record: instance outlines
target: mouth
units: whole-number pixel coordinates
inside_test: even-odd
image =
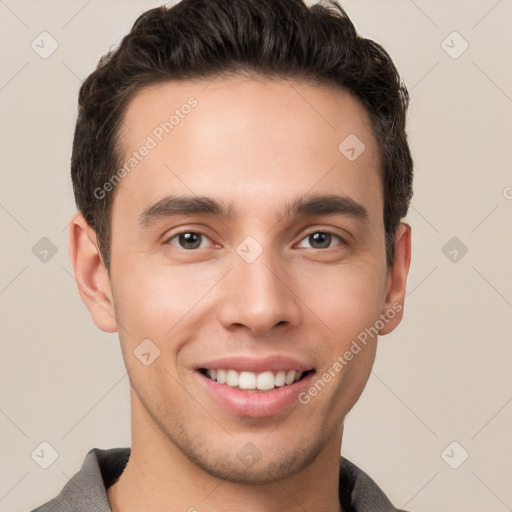
[[[195,368],[195,374],[199,379],[199,383],[213,402],[227,413],[240,417],[253,418],[268,418],[276,415],[299,404],[298,395],[310,385],[316,369],[310,365],[291,358],[276,356],[262,359],[247,357],[230,357],[203,363]]]
[[[200,368],[198,371],[207,378],[222,385],[237,389],[241,391],[254,392],[267,392],[277,388],[286,387],[298,382],[305,378],[315,370],[313,369],[305,371],[295,370],[280,370],[276,371],[268,370],[259,373],[248,371],[238,371],[234,369],[212,369]]]

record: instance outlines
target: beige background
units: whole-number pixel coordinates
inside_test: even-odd
[[[510,326],[512,309],[511,244],[512,187],[511,158],[512,132],[511,1],[349,0],[342,2],[363,35],[376,39],[391,53],[411,92],[410,138],[416,164],[415,196],[408,220],[412,226],[414,247],[404,322],[394,333],[381,339],[374,372],[361,399],[347,419],[343,453],[371,474],[397,505],[415,511],[512,511],[512,395]],[[0,511],[24,512],[55,496],[79,467],[91,447],[107,448],[130,445],[128,382],[116,335],[103,333],[94,326],[77,292],[67,252],[67,224],[74,209],[69,164],[78,88],[102,55],[126,33],[139,13],[158,4],[154,1],[0,0],[1,65],[0,72],[1,148],[0,224],[2,231],[2,263],[0,269],[1,356],[0,363]],[[42,469],[30,456],[43,440],[51,444],[60,456],[48,469]],[[46,30],[60,45],[48,59],[41,58],[30,46]],[[44,264],[31,250],[45,236],[56,246],[57,253]],[[442,248],[453,237],[458,237],[458,247]],[[449,466],[460,464],[465,450],[470,456],[457,470]],[[456,59],[465,42],[470,46]],[[461,242],[468,248],[462,257]]]

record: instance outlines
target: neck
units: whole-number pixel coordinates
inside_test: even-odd
[[[206,472],[183,454],[161,431],[156,425],[140,414],[132,414],[132,444],[130,458],[123,473],[117,482],[106,491],[112,512],[133,512],[143,510],[150,512],[161,512],[171,510],[180,510],[186,512],[217,512],[221,511],[240,512],[302,512],[306,510],[328,510],[334,512],[342,512],[338,496],[339,474],[339,456],[341,450],[342,426],[312,463],[300,471],[269,484],[251,485],[241,484],[220,479]]]

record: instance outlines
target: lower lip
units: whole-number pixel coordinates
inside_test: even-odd
[[[201,380],[207,391],[217,403],[225,409],[233,414],[246,417],[256,418],[269,417],[277,414],[283,411],[289,407],[294,403],[298,403],[298,395],[308,387],[314,372],[308,374],[300,380],[292,384],[276,388],[272,390],[262,392],[254,391],[244,391],[224,384],[220,384],[198,372]]]

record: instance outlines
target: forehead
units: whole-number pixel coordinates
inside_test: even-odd
[[[140,212],[167,194],[210,196],[235,204],[241,214],[254,215],[265,203],[268,209],[305,193],[339,192],[366,203],[378,213],[382,211],[382,194],[379,152],[367,112],[358,100],[344,90],[281,79],[276,80],[235,77],[200,81],[167,82],[142,89],[128,104],[119,138],[122,164],[126,172],[115,191],[113,211]]]

